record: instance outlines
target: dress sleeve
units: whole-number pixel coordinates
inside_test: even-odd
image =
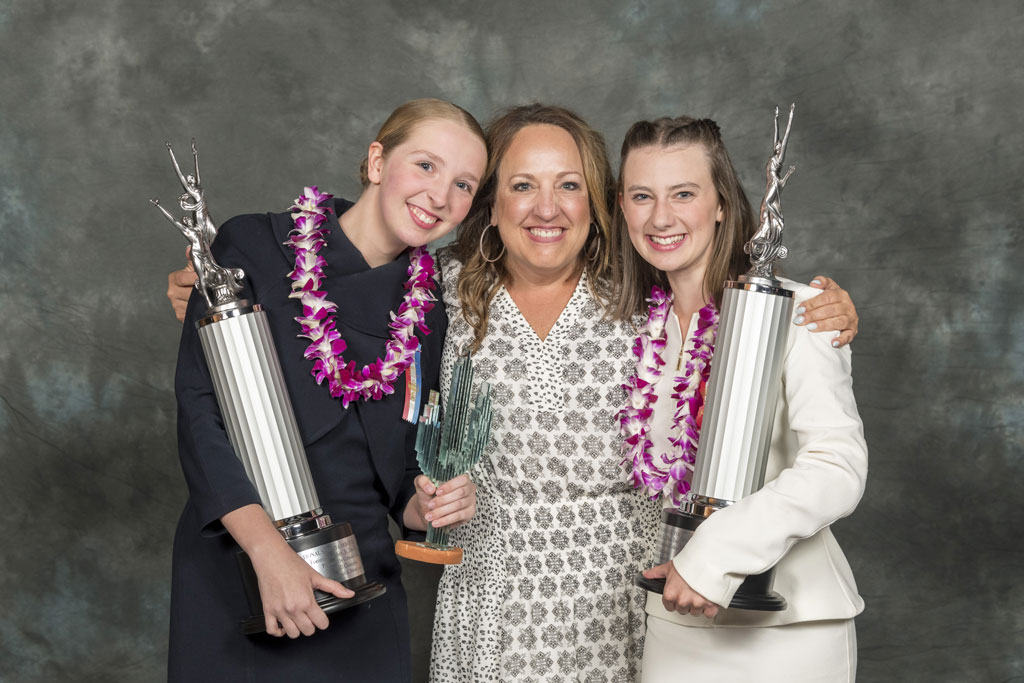
[[[802,327],[794,327],[783,371],[783,409],[798,448],[797,453],[772,453],[770,457],[781,457],[790,464],[760,490],[707,518],[673,561],[678,572],[695,591],[719,605],[728,605],[745,576],[765,571],[776,564],[796,542],[809,537],[853,511],[863,494],[868,467],[867,450],[853,392],[850,348],[833,349],[829,334],[814,334]],[[805,286],[797,294],[798,303],[819,292]]]
[[[225,532],[219,518],[226,513],[252,503],[261,504],[258,493],[248,477],[227,436],[195,322],[205,314],[206,300],[194,290],[188,305],[180,343],[175,379],[179,456],[192,503],[197,508],[203,535],[215,535]],[[230,220],[220,229],[212,250],[216,261],[223,267],[242,267],[246,273],[246,295],[251,297],[252,278],[258,275],[258,264],[247,254],[253,245],[262,244],[261,231],[270,231],[266,216],[241,216]],[[239,245],[251,245],[246,250]],[[262,227],[260,219],[268,224]]]

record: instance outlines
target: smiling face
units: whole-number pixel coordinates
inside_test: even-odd
[[[505,263],[513,278],[540,279],[568,278],[576,271],[589,232],[591,219],[582,159],[574,139],[566,130],[554,125],[541,124],[525,126],[515,135],[502,158],[498,174],[495,200],[490,221],[496,225],[506,249]]]
[[[403,142],[387,151],[377,141],[370,146],[367,165],[368,182],[377,186],[376,201],[383,224],[382,240],[387,244],[386,249],[397,253],[408,247],[417,247],[444,236],[459,224],[468,212],[486,165],[486,146],[479,136],[461,123],[445,119],[431,119],[418,124]]]
[[[723,210],[719,194],[712,181],[710,161],[706,150],[701,143],[670,146],[648,146],[635,149],[628,154],[622,166],[622,191],[619,201],[633,246],[645,261],[672,277],[684,275],[692,282],[701,282],[710,259],[716,224],[723,220]]]

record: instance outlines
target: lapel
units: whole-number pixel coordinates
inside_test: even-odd
[[[402,418],[405,396],[405,374],[396,381],[393,394],[376,401],[356,401],[343,409],[340,399],[331,397],[326,382],[318,386],[311,374],[312,362],[302,357],[309,340],[297,338],[298,326],[293,319],[301,313],[297,299],[287,299],[290,288],[285,285],[274,325],[281,355],[293,360],[283,364],[303,442],[308,446],[332,430],[349,411],[359,419],[379,477],[393,496],[405,470],[406,450],[413,448],[414,430]],[[330,300],[337,304],[336,327],[348,346],[342,355],[360,367],[384,355],[386,342],[390,337],[390,312],[401,304],[409,261],[403,256],[384,266],[371,269],[340,228],[336,215],[345,212],[352,203],[335,199],[335,214],[328,217],[330,233],[321,254],[327,262],[324,287]],[[427,336],[420,334],[424,389],[435,385],[440,361],[440,349],[447,323],[443,305],[437,304],[427,315],[427,325],[433,332]],[[290,266],[295,255],[284,243],[293,227],[290,214],[270,214],[274,236]],[[425,401],[425,389],[419,396]]]

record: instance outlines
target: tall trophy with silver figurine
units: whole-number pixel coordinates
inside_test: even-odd
[[[242,298],[244,271],[218,265],[210,252],[217,228],[211,219],[200,180],[197,150],[192,140],[193,173],[183,173],[168,142],[167,147],[174,170],[184,190],[178,204],[187,214],[179,221],[154,198],[152,202],[190,242],[190,260],[197,276],[196,288],[208,304],[206,312],[196,324],[228,438],[259,495],[263,508],[291,548],[318,572],[355,592],[355,596],[345,599],[315,590],[316,602],[327,614],[371,600],[385,593],[385,585],[367,581],[355,537],[349,522],[336,523],[321,509],[266,315],[261,306]],[[265,632],[265,623],[256,574],[248,557],[240,549],[237,557],[251,615],[241,620],[241,631],[248,635]]]
[[[790,133],[795,105],[791,105],[788,122],[781,138],[779,132],[779,109],[775,108],[774,149],[766,167],[766,192],[760,208],[759,227],[743,250],[750,255],[751,269],[737,280],[726,282],[721,309],[718,334],[712,361],[691,489],[686,501],[677,509],[665,509],[662,518],[662,530],[656,565],[673,560],[706,517],[759,490],[763,487],[794,301],[792,292],[774,275],[774,262],[787,256],[788,249],[782,245],[783,219],[780,193],[795,167],[781,173]],[[747,576],[727,607],[763,611],[780,611],[786,609],[786,600],[773,590],[774,567],[760,574]],[[662,594],[665,579],[650,579],[638,574],[636,585]]]

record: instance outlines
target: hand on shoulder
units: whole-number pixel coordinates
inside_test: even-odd
[[[837,349],[850,343],[859,332],[859,316],[849,293],[828,277],[818,275],[811,282],[809,286],[813,288],[823,290],[820,294],[797,304],[794,314],[794,324],[802,326],[815,333],[839,331],[839,335],[832,340],[832,346]]]

